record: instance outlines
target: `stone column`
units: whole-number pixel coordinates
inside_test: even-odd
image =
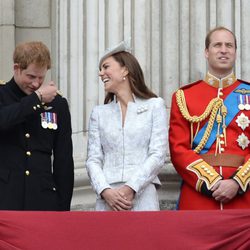
[[[0,80],[5,80],[5,81],[9,80],[12,75],[13,69],[12,56],[15,45],[15,23],[14,0],[0,0],[0,59],[1,57],[0,64]]]
[[[234,30],[238,40],[237,61],[235,69],[237,77],[250,80],[250,72],[248,68],[250,56],[250,36],[248,31],[250,2],[234,0],[208,1],[186,0],[179,1],[173,0],[164,1],[152,0],[51,0],[15,0],[0,0],[0,79],[8,80],[12,75],[12,54],[16,44],[26,40],[43,40],[51,50],[53,61],[53,67],[48,76],[57,82],[61,91],[69,102],[72,118],[75,170],[76,175],[74,195],[72,203],[72,209],[93,209],[95,199],[95,195],[91,188],[85,169],[87,133],[89,117],[92,109],[95,105],[103,103],[104,95],[103,85],[98,79],[98,61],[104,50],[125,39],[131,37],[132,51],[139,61],[144,71],[147,84],[152,88],[155,93],[164,98],[168,114],[170,109],[172,93],[181,86],[202,78],[206,71],[206,61],[204,57],[204,41],[207,31],[213,27],[222,25]],[[163,188],[159,192],[163,209],[172,208],[178,195],[179,185],[179,177],[172,166],[168,156],[163,170],[160,175],[163,182]]]

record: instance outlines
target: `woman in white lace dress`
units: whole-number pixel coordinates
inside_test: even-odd
[[[89,123],[88,146],[88,152],[86,166],[90,179],[93,188],[97,194],[96,210],[101,211],[113,210],[117,211],[130,210],[138,211],[153,210],[159,210],[159,202],[156,187],[161,185],[157,175],[164,164],[167,147],[167,121],[166,108],[163,99],[155,95],[145,84],[142,70],[137,60],[131,53],[127,52],[123,42],[114,49],[108,52],[101,58],[99,66],[100,70],[99,75],[104,85],[106,93],[105,104],[97,106],[93,109]]]

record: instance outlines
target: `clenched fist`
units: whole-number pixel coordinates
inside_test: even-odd
[[[48,103],[52,102],[55,97],[57,94],[57,90],[58,90],[54,82],[52,81],[47,84],[42,85],[39,89],[35,91],[35,92],[39,98],[41,102]]]

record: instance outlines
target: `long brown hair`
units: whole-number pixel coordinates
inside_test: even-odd
[[[137,60],[131,53],[124,51],[113,54],[112,56],[120,65],[122,67],[126,67],[128,71],[128,75],[127,75],[132,93],[137,97],[144,99],[148,99],[153,97],[157,97],[157,95],[152,92],[145,84],[143,72]],[[108,92],[105,97],[104,104],[106,104],[114,100],[114,93],[112,93]]]

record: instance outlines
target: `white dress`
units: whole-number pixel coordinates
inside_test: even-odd
[[[158,196],[155,184],[150,183],[147,187],[145,187],[144,191],[139,194],[140,195],[136,194],[134,199],[133,202],[133,206],[131,210],[132,211],[155,211],[160,210]],[[96,203],[95,209],[98,211],[110,211],[112,210],[109,206],[105,201],[105,200],[98,196]],[[116,183],[111,185],[112,188],[118,187],[124,185],[124,183]]]
[[[135,102],[129,102],[127,107],[126,118],[122,127],[122,116],[119,102],[112,102],[108,104],[96,106],[93,110],[90,118],[89,125],[88,152],[86,166],[90,179],[93,188],[97,194],[97,199],[96,210],[109,210],[109,208],[103,199],[100,198],[100,194],[104,189],[126,184],[132,188],[136,193],[133,210],[159,210],[159,202],[155,186],[159,186],[160,182],[157,176],[165,161],[167,149],[167,119],[166,108],[163,99],[158,97],[158,98],[143,99],[135,98]]]

